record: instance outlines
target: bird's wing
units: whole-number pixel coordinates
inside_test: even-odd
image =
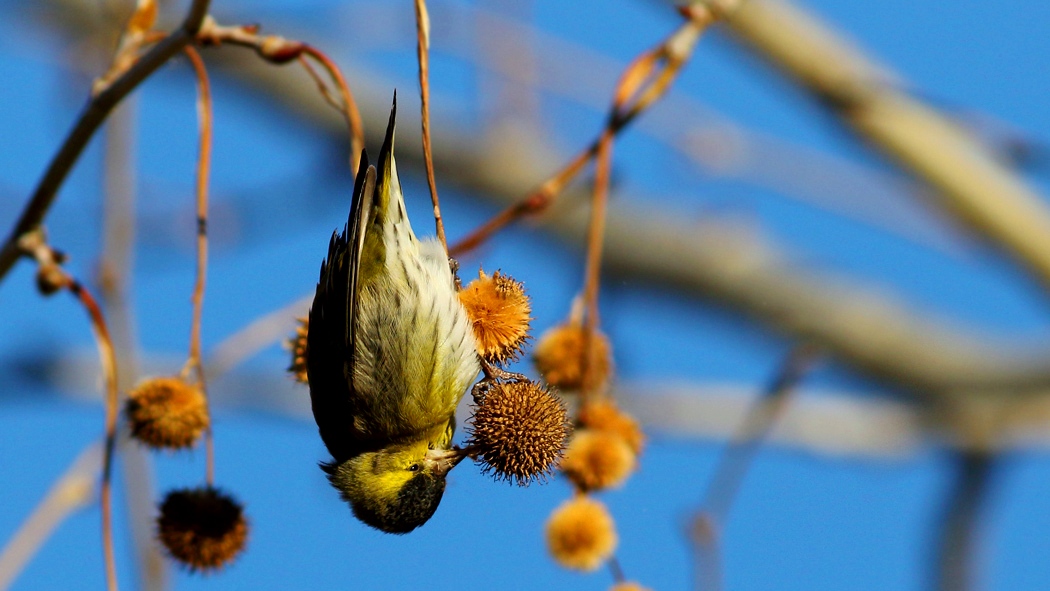
[[[353,393],[354,331],[361,250],[375,192],[376,169],[368,164],[367,155],[363,153],[357,177],[348,222],[342,234],[333,233],[326,259],[322,264],[313,304],[310,313],[307,343],[307,361],[312,409],[322,440],[338,464],[359,452],[360,443],[353,435],[351,426],[358,411]]]
[[[355,336],[355,321],[360,298],[358,298],[360,262],[366,231],[365,227],[368,223],[375,196],[376,182],[376,169],[368,165],[367,158],[363,151],[360,166],[365,172],[363,181],[359,172],[347,225],[349,251],[348,256],[349,267],[346,280],[345,313],[346,320],[343,338],[346,355],[345,359],[348,370],[346,380],[352,392],[353,386],[353,369],[356,365]]]

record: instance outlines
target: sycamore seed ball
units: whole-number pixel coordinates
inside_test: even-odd
[[[469,429],[468,448],[476,449],[476,459],[483,464],[483,471],[492,473],[496,478],[515,482],[524,486],[535,480],[545,478],[553,472],[562,456],[571,429],[566,408],[558,398],[537,383],[526,381],[494,384],[475,409]]]
[[[618,408],[612,400],[606,398],[587,403],[580,408],[577,415],[577,421],[580,426],[598,431],[614,433],[623,439],[631,448],[636,455],[640,455],[644,447],[645,436],[636,420],[630,415]]]
[[[572,322],[549,329],[539,338],[533,353],[533,359],[536,367],[546,382],[552,386],[565,390],[578,390],[588,386],[599,386],[607,381],[611,373],[611,354],[608,339],[600,332],[596,332],[593,337],[591,355],[593,366],[589,370],[591,384],[584,384],[586,331],[582,325]]]
[[[476,339],[478,353],[488,361],[501,364],[517,359],[529,337],[531,306],[522,284],[497,270],[492,276],[486,275],[483,270],[479,270],[479,277],[459,292],[459,298],[471,321]]]
[[[157,520],[158,538],[172,557],[192,571],[207,571],[217,569],[229,563],[244,550],[248,533],[248,525],[241,506],[231,497],[212,487],[175,490],[168,493],[160,507],[160,514]]]
[[[297,318],[297,325],[295,334],[286,342],[291,352],[292,359],[287,371],[292,374],[295,380],[300,383],[305,384],[309,383],[307,372],[307,341],[309,322],[309,316]]]
[[[567,568],[586,571],[595,570],[613,555],[618,541],[614,521],[602,503],[587,496],[577,496],[564,503],[553,512],[546,525],[546,534],[549,550],[552,556],[558,563]]]
[[[125,411],[133,437],[153,448],[180,449],[192,446],[210,424],[207,401],[200,389],[177,377],[147,378],[129,393]]]
[[[625,441],[615,433],[585,429],[577,429],[570,443],[561,465],[562,470],[578,489],[587,492],[621,486],[636,465],[636,454]]]

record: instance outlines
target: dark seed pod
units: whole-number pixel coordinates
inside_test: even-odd
[[[207,571],[217,569],[229,563],[241,553],[246,543],[248,532],[248,525],[241,506],[231,497],[212,487],[175,490],[168,493],[160,507],[160,514],[157,521],[159,539],[172,557],[193,571]]]

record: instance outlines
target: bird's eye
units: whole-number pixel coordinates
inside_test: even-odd
[[[420,465],[418,464],[413,464],[407,469],[411,472],[416,472],[420,469]]]

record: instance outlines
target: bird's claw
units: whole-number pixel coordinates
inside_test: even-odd
[[[523,382],[528,381],[528,377],[521,373],[511,372],[505,370],[479,357],[479,361],[484,377],[472,387],[471,394],[476,404],[481,404],[492,385],[496,383],[519,382]]]
[[[459,269],[460,267],[458,261],[454,258],[448,256],[448,262],[450,270],[454,280],[454,287],[457,292],[462,290],[462,282],[458,274]]]
[[[483,381],[516,382],[528,381],[528,379],[524,374],[507,371],[483,359],[480,359],[481,368],[485,376]]]

